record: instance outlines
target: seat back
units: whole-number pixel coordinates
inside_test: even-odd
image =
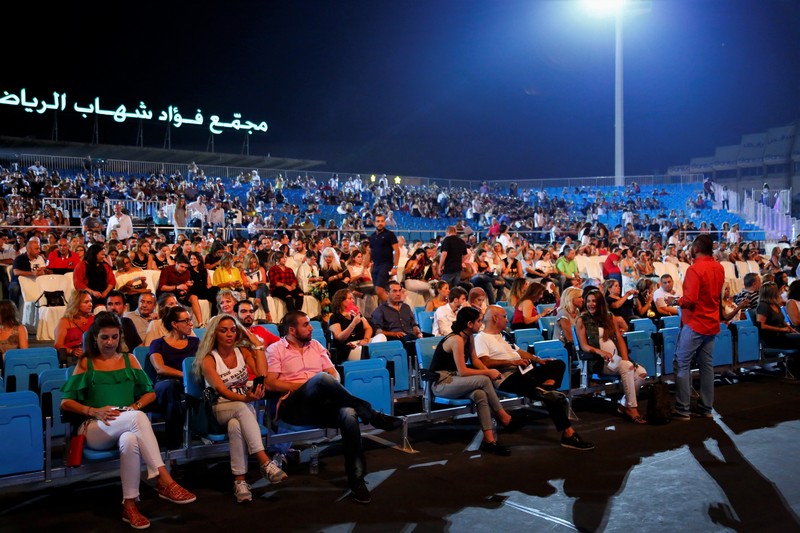
[[[365,351],[369,359],[375,359],[377,358],[392,362],[394,382],[393,391],[407,391],[410,387],[409,356],[407,351],[402,341],[398,340],[390,340],[383,342],[377,342],[366,345],[363,349],[362,354],[363,359]]]
[[[199,338],[200,340],[204,336],[206,329],[207,328],[193,327],[192,330],[195,336]]]
[[[629,357],[632,361],[642,365],[651,377],[656,375],[656,358],[654,341],[650,335],[645,332],[640,334],[626,334],[625,339],[628,347]]]
[[[712,362],[713,366],[731,366],[733,363],[733,344],[731,330],[725,327],[721,327],[720,331],[716,336],[712,356]]]
[[[537,342],[544,341],[545,339],[540,330],[533,328],[528,328],[524,329],[519,329],[514,331],[514,336],[515,342],[519,348],[526,351],[530,351],[533,344]]]
[[[426,337],[420,338],[415,341],[418,364],[420,368],[429,369],[431,364],[434,353],[438,344],[445,336],[437,336],[435,337]]]
[[[418,319],[418,323],[421,331],[427,333],[433,333],[433,329],[434,311],[423,311],[419,313]]]
[[[542,340],[533,343],[531,351],[538,357],[545,359],[551,358],[564,361],[566,369],[557,390],[564,391],[569,390],[571,386],[570,380],[571,374],[570,370],[571,364],[568,351],[561,341],[557,340]]]
[[[57,369],[59,365],[55,348],[48,347],[41,348],[11,349],[5,353],[4,368],[4,377],[6,381],[6,391],[11,392],[38,389],[38,376],[41,371],[52,369]],[[13,376],[14,383],[10,382]]]
[[[638,318],[630,321],[630,324],[634,331],[642,331],[650,333],[654,333],[657,329],[655,325],[651,319],[647,318]]]
[[[544,316],[539,318],[538,323],[538,327],[541,332],[543,337],[547,340],[552,340],[552,336],[557,317],[553,316]]]
[[[266,324],[262,324],[262,328],[263,327],[276,336],[280,337],[280,334],[279,329],[277,324],[272,323],[268,323]]]
[[[678,327],[661,328],[657,334],[660,338],[659,344],[661,348],[662,360],[662,373],[666,375],[674,373],[673,364],[677,345],[677,341],[680,330]]]
[[[63,398],[63,394],[60,389],[67,379],[67,374],[66,369],[60,369],[44,370],[39,376],[39,392],[40,404],[44,418],[50,416],[52,423],[51,435],[54,437],[62,437],[66,435],[66,423],[61,419],[60,406]]]
[[[42,470],[44,466],[44,444],[42,428],[42,412],[37,395],[30,391],[0,393],[0,455],[3,459],[0,463],[0,476]]]
[[[368,359],[359,361],[349,361],[343,364],[344,372],[344,386],[351,394],[369,402],[376,411],[391,415],[393,405],[390,379],[388,370],[385,366],[385,361],[381,359]]]
[[[680,327],[680,323],[681,319],[678,315],[671,315],[669,316],[665,316],[661,318],[662,325],[661,329],[666,328],[676,327]]]
[[[758,328],[749,320],[740,320],[731,322],[732,331],[736,336],[735,361],[737,365],[756,362],[760,360],[760,341]]]
[[[552,303],[550,304],[540,304],[536,305],[537,313],[540,314],[544,313],[545,310],[554,308],[556,304]]]
[[[201,399],[205,385],[202,377],[195,375],[192,368],[194,363],[195,357],[193,356],[189,356],[182,361],[183,381],[185,394],[195,399]]]

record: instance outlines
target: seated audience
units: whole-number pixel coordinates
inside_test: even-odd
[[[11,349],[25,349],[29,347],[28,332],[26,328],[19,320],[17,307],[9,300],[0,300],[0,357],[4,357],[5,353]]]
[[[497,396],[493,382],[501,377],[499,370],[487,368],[476,354],[474,336],[481,328],[481,312],[472,307],[462,307],[452,325],[452,332],[440,341],[435,350],[429,370],[439,374],[438,380],[432,383],[432,392],[437,396],[454,399],[469,398],[475,403],[481,428],[483,433],[482,451],[502,456],[509,456],[511,452],[510,448],[500,445],[494,434],[493,415],[501,425],[512,430],[521,425],[504,409]]]
[[[342,289],[332,297],[331,308],[333,312],[329,320],[329,328],[331,336],[331,346],[336,354],[337,364],[347,360],[361,360],[362,347],[372,341],[372,328],[369,322],[361,313],[355,302],[352,290]]]
[[[800,333],[791,325],[787,323],[781,309],[782,304],[776,284],[772,281],[762,284],[759,290],[759,302],[756,312],[756,318],[759,326],[761,339],[767,348],[800,348]]]
[[[283,327],[287,334],[279,341],[273,344],[267,350],[268,363],[267,386],[270,391],[278,392],[284,395],[277,410],[276,417],[292,425],[310,425],[338,429],[341,435],[345,458],[345,472],[351,493],[356,502],[367,504],[372,500],[364,479],[367,473],[359,422],[370,424],[377,429],[392,430],[399,428],[403,424],[402,419],[376,412],[368,402],[352,395],[342,386],[337,372],[324,347],[312,338],[313,327],[307,315],[300,311],[293,311],[284,316]]]
[[[594,366],[593,372],[620,376],[624,392],[617,410],[628,420],[637,424],[645,424],[646,420],[640,414],[638,410],[637,392],[647,376],[644,368],[629,360],[627,346],[621,332],[617,328],[612,314],[608,311],[605,299],[598,289],[589,289],[584,296],[584,309],[576,324],[576,331],[582,351],[600,356],[599,364]]]
[[[183,360],[187,357],[195,357],[200,340],[192,334],[192,321],[190,313],[180,305],[167,308],[163,321],[167,334],[163,337],[153,340],[149,347],[149,361],[155,375],[150,377],[154,382],[154,389],[156,396],[156,409],[165,420],[166,449],[178,449],[182,442],[182,432],[185,410],[182,404],[184,391],[183,380]]]
[[[376,329],[376,334],[382,334],[388,339],[398,339],[404,341],[412,341],[423,336],[415,317],[412,309],[405,301],[403,289],[398,281],[389,281],[389,296],[387,300],[379,305],[372,313],[372,322]]]
[[[655,311],[658,317],[667,316],[673,316],[678,314],[678,310],[677,305],[678,301],[682,295],[674,286],[674,281],[671,275],[667,274],[663,274],[660,278],[660,285],[653,294],[653,298],[656,307]]]
[[[248,381],[248,368],[252,369],[257,377],[266,375],[266,361],[256,356],[252,349],[237,346],[248,334],[232,315],[222,313],[212,318],[207,326],[208,330],[197,350],[193,372],[204,377],[206,387],[212,388],[218,396],[213,409],[218,422],[227,428],[230,444],[231,471],[234,477],[234,495],[239,503],[252,501],[252,493],[245,479],[248,465],[248,455],[255,456],[262,476],[273,484],[282,482],[288,476],[277,464],[271,461],[265,450],[253,402],[264,398],[265,388],[263,382],[252,386]]]
[[[434,313],[433,320],[432,334],[435,336],[444,336],[449,335],[452,331],[452,324],[455,320],[459,309],[467,304],[467,293],[462,287],[455,287],[449,293],[449,301],[447,305],[439,307]]]
[[[518,302],[513,315],[511,325],[511,330],[533,328],[538,327],[538,322],[541,317],[550,315],[555,311],[554,307],[548,308],[540,315],[537,308],[546,290],[543,284],[536,282],[532,282],[527,289],[524,295]]]
[[[428,312],[435,311],[439,308],[448,304],[449,300],[449,294],[451,289],[447,281],[439,281],[435,283],[434,296],[429,299],[424,310]]]
[[[72,293],[64,314],[56,326],[54,345],[59,355],[60,364],[72,365],[83,356],[83,336],[92,324],[95,318],[92,312],[93,306],[92,297],[88,290],[78,289]]]
[[[498,306],[490,306],[483,319],[484,329],[475,336],[474,343],[475,353],[486,368],[498,370],[502,375],[493,381],[494,386],[499,390],[527,397],[535,401],[541,401],[561,435],[561,447],[582,450],[594,449],[594,445],[583,440],[574,430],[568,418],[568,402],[563,394],[548,393],[559,387],[567,367],[564,361],[553,359],[543,359],[526,351],[512,347],[504,338],[502,334],[507,324],[507,316],[504,309]],[[534,366],[531,370],[523,374],[520,370],[529,366]]]
[[[138,530],[151,526],[149,520],[139,512],[136,504],[140,494],[141,460],[146,464],[148,478],[158,477],[157,490],[160,498],[179,504],[187,504],[196,500],[196,496],[176,483],[166,468],[148,417],[142,410],[155,400],[152,384],[141,368],[136,358],[118,351],[118,344],[122,335],[118,317],[111,312],[100,312],[87,332],[85,357],[80,359],[68,381],[62,386],[63,398],[60,410],[88,418],[79,427],[78,432],[85,436],[87,447],[103,450],[118,446],[120,453],[120,473],[123,493],[122,520]]]

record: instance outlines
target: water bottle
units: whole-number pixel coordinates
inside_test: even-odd
[[[309,473],[312,475],[317,475],[319,472],[319,459],[317,446],[314,444],[311,449],[311,456],[310,460]]]
[[[273,456],[272,461],[278,468],[283,469],[283,467],[285,463],[285,455],[282,453],[275,453]]]

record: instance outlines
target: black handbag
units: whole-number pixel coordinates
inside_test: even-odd
[[[189,406],[189,426],[191,431],[195,434],[201,436],[212,434],[222,434],[226,432],[226,428],[217,421],[213,408],[218,396],[214,389],[207,387],[203,392],[202,398],[192,405]]]
[[[35,302],[35,307],[53,307],[66,306],[66,303],[64,291],[60,290],[55,291],[44,291],[40,296]],[[38,302],[44,297],[45,301],[43,305]]]

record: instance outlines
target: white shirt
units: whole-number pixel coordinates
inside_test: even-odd
[[[486,357],[499,361],[516,361],[522,358],[518,352],[503,338],[501,334],[489,334],[485,332],[480,332],[474,338],[476,356],[480,357]],[[518,370],[509,364],[509,368],[503,369],[502,374],[501,381],[505,379],[514,372]]]
[[[132,218],[128,215],[122,213],[118,218],[116,214],[111,216],[108,221],[106,236],[107,239],[110,239],[112,230],[117,229],[117,238],[122,241],[132,237],[133,233]]]
[[[433,318],[432,334],[435,336],[446,336],[452,332],[452,324],[456,318],[456,313],[451,309],[450,304],[446,304],[440,307],[435,310]]]
[[[204,222],[206,221],[208,214],[208,210],[205,204],[196,201],[191,203],[187,206],[188,219],[200,219]]]

